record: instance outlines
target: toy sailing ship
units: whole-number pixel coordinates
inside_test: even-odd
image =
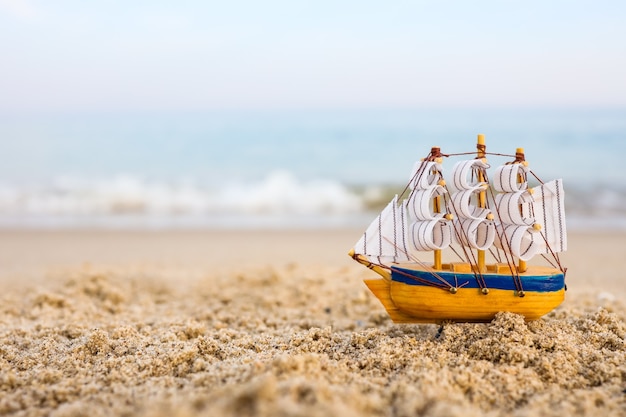
[[[378,273],[382,278],[365,280],[367,286],[381,302],[395,323],[439,323],[445,321],[480,322],[491,321],[497,312],[506,311],[523,315],[527,321],[537,319],[556,308],[564,300],[566,268],[561,265],[559,253],[567,250],[563,184],[561,179],[543,183],[530,171],[522,148],[518,148],[515,155],[487,154],[484,135],[478,135],[477,152],[445,155],[435,146],[426,158],[416,163],[407,186],[400,196],[396,195],[367,229],[350,253],[355,260]],[[452,169],[451,186],[444,180],[442,160],[454,156],[470,157],[457,162]],[[488,175],[487,155],[496,155],[513,158],[496,169],[492,177]],[[528,265],[527,261],[540,254],[547,265]],[[535,188],[529,188],[528,180],[531,175],[539,182]],[[460,261],[443,262],[443,254],[454,256]]]

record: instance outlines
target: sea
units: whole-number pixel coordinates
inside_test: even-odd
[[[563,177],[566,191],[566,213],[570,230],[626,230],[626,109],[388,109],[328,110],[229,110],[193,112],[97,112],[0,114],[0,229],[206,229],[327,228],[366,227],[392,196],[403,191],[414,162],[427,155],[432,146],[439,146],[444,154],[474,152],[477,134],[485,134],[488,152],[510,155],[523,146],[530,167],[542,181]],[[493,166],[508,160],[507,156],[488,156]],[[450,157],[443,165],[450,169],[456,157]]]

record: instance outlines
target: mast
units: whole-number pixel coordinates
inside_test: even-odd
[[[485,160],[486,155],[485,134],[477,134],[477,158]],[[479,273],[485,271],[485,251],[478,248],[477,253],[477,270]],[[478,208],[486,208],[486,190],[481,190],[478,195]],[[487,182],[483,172],[479,170],[478,174],[478,178],[479,182]]]
[[[516,159],[516,163],[522,163],[525,167],[529,164],[525,161],[524,148],[516,148],[516,154],[515,152]],[[523,273],[527,271],[527,262],[519,258],[518,263],[518,272]],[[525,182],[525,177],[524,179],[522,173],[517,174],[517,182],[521,184],[521,183]],[[531,193],[533,191],[527,190]],[[520,212],[522,209],[520,206]]]
[[[434,259],[433,262],[433,268],[437,270],[442,270],[442,249],[435,249],[433,252]],[[438,194],[433,200],[433,213],[441,213],[441,203],[442,197]],[[432,147],[431,153],[434,158],[435,162],[441,164],[442,160],[440,147]],[[437,185],[445,186],[445,182],[442,178]]]

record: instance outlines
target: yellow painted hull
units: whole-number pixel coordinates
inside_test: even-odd
[[[379,299],[391,318],[396,323],[440,323],[445,321],[464,322],[490,322],[498,312],[509,312],[522,315],[527,320],[536,320],[553,310],[563,302],[565,295],[564,276],[560,275],[561,280],[549,284],[553,290],[525,291],[522,298],[514,289],[501,289],[490,286],[486,295],[479,288],[462,285],[457,285],[454,292],[434,286],[409,284],[392,279],[390,270],[371,263],[366,258],[356,255],[351,250],[350,255],[358,262],[379,274],[381,278],[364,281],[373,294]],[[550,276],[559,276],[560,271],[546,267],[532,266],[526,274],[520,274],[521,278],[530,279],[544,276],[548,283]],[[460,265],[457,269],[467,269],[452,274],[459,278],[459,284],[463,284],[467,277],[474,274],[467,275],[470,270],[468,265]],[[494,279],[512,279],[506,272],[500,274],[496,268],[490,275],[490,281]],[[424,271],[424,267],[403,265],[406,271]]]
[[[446,321],[469,322],[490,322],[498,312],[506,311],[522,315],[528,320],[535,320],[551,311],[563,302],[565,293],[564,289],[552,292],[526,292],[525,297],[519,297],[509,290],[490,289],[489,294],[485,295],[479,289],[473,288],[464,289],[460,287],[455,294],[439,288],[420,286],[412,286],[382,278],[383,279],[365,280],[366,285],[381,302],[394,322],[399,323],[440,323]]]

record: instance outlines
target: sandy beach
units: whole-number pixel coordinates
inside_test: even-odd
[[[359,230],[245,231],[0,231],[0,416],[97,416],[101,415],[184,416],[196,415],[253,416],[515,416],[626,415],[626,277],[621,265],[626,251],[626,234],[572,233],[563,261],[568,267],[566,303],[539,321],[525,323],[522,317],[504,312],[488,324],[398,325],[391,322],[381,305],[361,281],[374,273],[353,262],[346,253],[361,234]]]

